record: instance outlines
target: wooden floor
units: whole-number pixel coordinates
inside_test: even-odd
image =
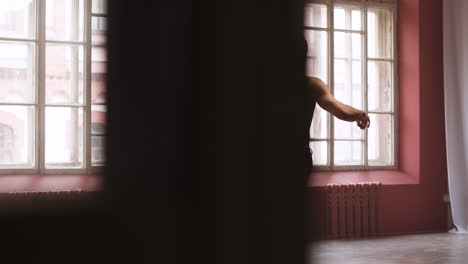
[[[365,263],[380,264],[439,264],[459,264],[468,263],[468,235],[459,235],[448,233],[437,233],[435,234],[407,235],[358,240],[329,240],[316,242],[309,247],[309,263],[328,264],[361,264]]]

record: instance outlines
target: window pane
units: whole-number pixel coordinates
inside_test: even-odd
[[[53,45],[51,44],[46,46],[46,103],[60,103],[64,104],[71,103],[83,103],[83,50],[82,46],[75,46]]]
[[[103,14],[107,13],[107,0],[92,0],[92,13],[97,14]]]
[[[334,29],[355,30],[361,30],[361,11],[360,7],[351,6],[335,5],[334,12]]]
[[[343,59],[344,58],[361,59],[362,41],[362,34],[357,33],[334,32],[334,57]]]
[[[354,34],[347,34],[351,36],[351,51],[350,49],[352,59],[356,59],[361,60],[361,54],[362,46],[361,42],[362,38],[361,34],[357,34],[353,33]]]
[[[393,65],[391,62],[381,61],[369,61],[368,66],[368,107],[369,111],[380,111],[393,112],[393,78],[392,73]]]
[[[362,150],[362,141],[334,141],[334,157],[335,165],[363,165]]]
[[[310,129],[310,137],[316,139],[324,139],[328,138],[328,115],[326,111],[322,109],[319,105],[316,105],[313,116]]]
[[[35,29],[34,25],[35,17],[35,1],[31,0],[0,0],[0,37],[11,38],[34,38]]]
[[[106,84],[107,58],[106,49],[101,47],[93,47],[92,49],[91,82],[91,101],[94,103],[104,103],[106,100]]]
[[[107,19],[103,17],[92,17],[92,36],[91,36],[93,45],[94,44],[101,44],[106,43],[107,35],[106,37],[107,25]]]
[[[394,140],[393,137],[393,116],[389,114],[370,114],[371,125],[368,131],[368,153],[369,165],[374,166],[388,166],[394,164],[393,151]]]
[[[334,28],[337,29],[346,29],[350,27],[347,27],[347,21],[346,12],[345,8],[336,6],[334,9]]]
[[[17,103],[34,103],[35,77],[35,43],[7,42],[0,42],[0,102]]]
[[[106,110],[107,110],[106,106],[102,105],[92,105],[91,108],[92,113],[91,114],[91,128],[92,134],[105,134],[106,128]]]
[[[391,9],[379,8],[368,8],[368,56],[371,58],[379,58],[392,59],[393,39],[393,18]]]
[[[328,35],[326,31],[321,31],[305,30],[305,38],[308,44],[308,56],[306,68],[306,76],[313,76],[319,78],[326,83],[328,82],[328,48],[327,35]]]
[[[105,137],[103,136],[92,136],[92,165],[95,166],[103,165],[105,161]]]
[[[305,7],[305,26],[312,27],[319,27],[326,28],[327,26],[327,7],[326,5],[314,4],[306,4]]]
[[[34,107],[26,106],[0,106],[0,168],[33,168],[35,163],[34,147],[35,145],[35,130],[34,126],[35,114]]]
[[[311,141],[309,144],[312,153],[313,165],[328,165],[328,142],[326,141]]]
[[[334,86],[333,95],[340,101],[359,109],[363,108],[362,66],[361,59],[362,36],[359,34],[352,33],[335,32],[334,35],[335,36],[334,53],[335,58],[334,63]]]
[[[360,61],[355,61],[350,65],[348,60],[335,59],[334,69],[335,73],[334,78],[334,88],[333,93],[335,98],[341,102],[352,106],[358,109],[363,109],[363,99],[362,101],[363,92],[361,80],[361,65]]]
[[[363,135],[363,130],[362,130],[357,126],[356,122],[349,122],[343,121],[335,117],[333,118],[334,122],[334,138],[337,139],[362,139],[364,134]]]
[[[359,10],[352,10],[351,13],[351,20],[352,30],[361,30],[361,11]]]
[[[59,107],[46,107],[45,114],[46,114],[45,125],[45,129],[46,133],[45,138],[45,151],[46,167],[51,168],[79,168],[83,167],[83,152],[84,148],[83,141],[83,108]]]
[[[84,15],[83,0],[46,0],[46,39],[49,40],[83,41],[84,32]]]

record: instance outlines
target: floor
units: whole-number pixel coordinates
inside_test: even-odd
[[[414,264],[418,263],[431,264],[457,264],[468,263],[468,235],[459,235],[448,233],[437,233],[435,234],[427,234],[396,236],[357,240],[334,240],[320,241],[313,244],[309,250],[310,254],[309,259],[311,263],[323,264],[361,264],[365,263],[380,264]]]

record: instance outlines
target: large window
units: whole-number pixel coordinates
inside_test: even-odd
[[[311,0],[305,7],[305,37],[308,43],[307,66],[306,75],[318,77],[328,84],[333,95],[340,101],[368,113],[371,120],[370,129],[362,130],[353,123],[342,121],[332,116],[317,105],[310,131],[310,146],[313,152],[314,166],[323,170],[350,170],[391,169],[396,168],[396,126],[398,122],[396,112],[396,96],[395,30],[394,32],[396,6],[394,0],[367,0],[363,1],[341,0]]]
[[[104,164],[104,150],[106,99],[106,51],[105,47],[106,15],[106,2],[102,0],[2,0],[0,6],[0,173],[26,173],[37,174],[60,173],[96,173]]]

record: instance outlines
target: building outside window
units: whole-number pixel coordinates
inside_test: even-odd
[[[10,127],[2,124],[0,124],[0,162],[5,163],[11,162],[13,159],[13,143],[14,141],[13,128]]]
[[[308,43],[306,75],[320,78],[329,86],[332,93],[338,100],[368,113],[371,120],[370,129],[362,130],[353,123],[342,121],[332,116],[317,105],[310,131],[310,146],[313,152],[314,166],[316,170],[352,170],[397,169],[397,95],[395,37],[396,0],[365,0],[361,1],[345,0],[310,0],[305,7],[305,37]]]

